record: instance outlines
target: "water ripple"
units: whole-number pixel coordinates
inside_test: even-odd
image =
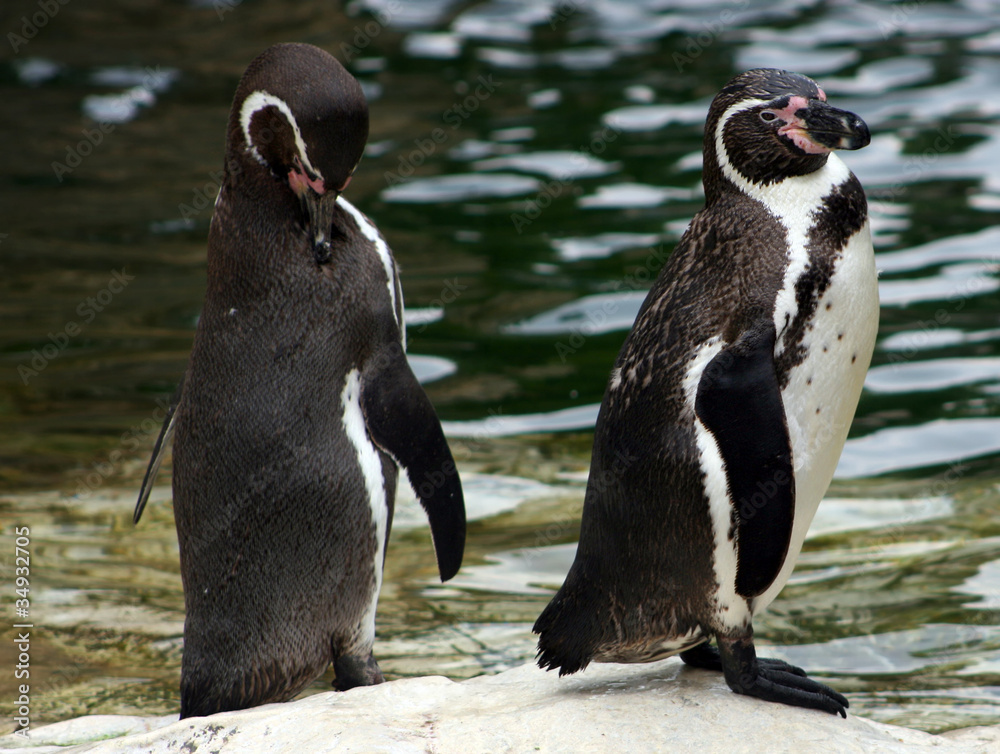
[[[1000,358],[961,358],[941,359],[904,363],[893,363],[869,369],[864,388],[877,392],[890,393],[907,393],[940,390],[956,386],[973,384],[987,381],[1000,382]]]
[[[467,201],[475,199],[502,198],[520,196],[538,191],[541,187],[541,183],[535,179],[520,175],[500,173],[490,174],[467,174],[447,175],[414,180],[387,188],[381,194],[383,201],[395,203],[443,203]]]
[[[579,332],[585,336],[627,329],[631,327],[647,294],[645,291],[620,293],[596,294],[573,301],[523,321],[503,328],[504,333],[522,335],[541,335]]]
[[[1000,452],[1000,418],[965,418],[961,419],[939,419],[920,425],[882,429],[865,436],[851,439],[846,442],[835,476],[841,479],[868,477],[891,472],[945,465]]]
[[[602,176],[618,171],[622,165],[618,163],[610,163],[592,156],[573,151],[561,150],[515,154],[481,161],[473,164],[473,169],[487,171],[509,169],[538,174],[565,181]]]

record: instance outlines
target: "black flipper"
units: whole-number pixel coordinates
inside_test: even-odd
[[[802,676],[768,666],[757,660],[752,637],[734,638],[717,637],[724,675],[727,683],[734,692],[784,704],[820,710],[845,717],[849,702],[844,696],[824,685]]]
[[[361,404],[367,429],[374,442],[397,461],[404,470],[429,519],[441,580],[446,581],[454,576],[460,568],[464,550],[466,523],[464,502],[459,475],[439,421],[431,403],[410,368],[400,344],[393,344],[376,353],[365,367],[362,375]]]
[[[786,557],[794,518],[794,482],[789,435],[774,364],[775,326],[768,317],[719,353],[705,369],[698,387],[695,407],[698,417],[715,438],[725,465],[730,497],[736,510],[738,522],[736,592],[749,599],[763,593],[775,579]]]
[[[159,435],[154,446],[151,458],[142,483],[133,518],[134,524],[138,523],[146,505],[167,448],[173,434],[176,411],[181,398],[183,387],[183,375],[172,398]]]

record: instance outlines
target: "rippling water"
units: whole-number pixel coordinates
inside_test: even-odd
[[[427,527],[411,499],[400,500],[380,606],[377,654],[389,676],[441,673],[457,678],[503,669],[533,656],[530,626],[572,561],[593,425],[611,364],[655,273],[700,205],[701,128],[709,101],[733,74],[755,65],[782,67],[815,76],[837,105],[861,114],[873,131],[870,147],[844,157],[869,192],[883,304],[879,343],[851,435],[792,582],[755,626],[769,653],[800,663],[847,693],[858,713],[932,730],[1000,720],[1000,273],[1000,9],[984,0],[951,3],[753,2],[478,2],[367,0],[333,11],[330,3],[220,0],[68,3],[53,17],[35,18],[39,5],[17,0],[0,11],[6,42],[0,61],[6,117],[0,120],[1,205],[0,481],[5,583],[13,585],[13,527],[31,527],[35,723],[84,713],[175,712],[183,608],[166,473],[139,528],[129,523],[135,492],[167,398],[184,368],[204,290],[205,237],[218,184],[226,116],[245,63],[271,42],[308,40],[335,53],[361,81],[372,108],[372,140],[349,193],[352,201],[376,220],[402,264],[413,363],[441,415],[464,472],[471,520],[466,566],[452,583],[436,585]],[[0,596],[5,613],[15,597],[6,586]]]

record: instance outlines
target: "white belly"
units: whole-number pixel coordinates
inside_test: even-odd
[[[815,512],[832,479],[856,409],[876,339],[879,313],[877,274],[868,223],[849,240],[841,258],[836,263],[830,285],[818,302],[813,329],[806,333],[802,344],[809,350],[805,360],[791,370],[788,384],[781,393],[787,419],[795,474],[795,505],[793,529],[786,559],[773,584],[752,602],[751,611],[756,614],[770,603],[789,579]]]

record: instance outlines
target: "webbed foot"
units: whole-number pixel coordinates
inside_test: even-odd
[[[777,667],[774,663],[785,663],[757,659],[752,638],[733,638],[717,637],[720,659],[726,682],[734,692],[751,696],[765,700],[824,711],[845,717],[849,702],[844,696],[824,685],[807,678],[800,669],[790,666],[791,671]]]

